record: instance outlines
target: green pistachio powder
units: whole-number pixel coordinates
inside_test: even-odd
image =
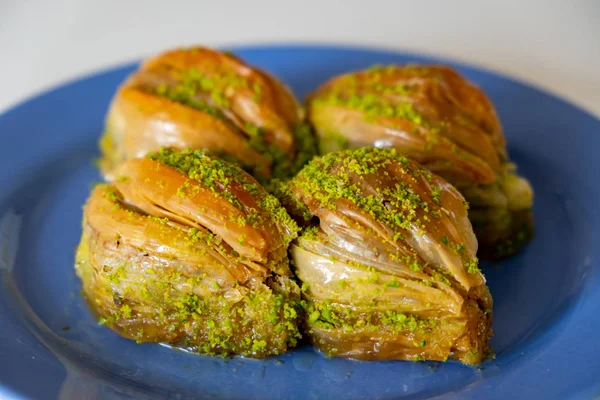
[[[351,201],[377,221],[398,230],[392,241],[397,242],[403,239],[402,231],[411,229],[412,225],[425,229],[424,221],[430,221],[441,217],[440,196],[441,188],[433,184],[432,174],[422,167],[414,168],[406,157],[399,155],[396,149],[361,148],[354,150],[347,150],[335,153],[330,153],[309,163],[292,182],[296,186],[309,196],[317,200],[323,208],[336,209],[335,200],[343,199]],[[405,182],[399,182],[394,187],[376,188],[377,195],[372,194],[365,196],[358,183],[354,183],[349,173],[355,174],[359,180],[364,180],[367,175],[375,176],[381,174],[388,174],[387,167],[395,163],[400,165],[402,173],[414,179],[423,178],[432,186],[430,194],[431,203],[422,198]],[[465,267],[471,273],[479,273],[477,258],[470,259],[465,253],[465,244],[452,243],[445,235],[441,241],[456,254],[462,256]],[[422,220],[418,219],[417,210],[421,211],[423,215]],[[337,168],[337,173],[332,172],[333,167]],[[288,190],[287,197],[293,197]],[[410,260],[403,260],[410,265]],[[413,267],[419,271],[423,268]]]
[[[229,89],[251,89],[255,102],[261,102],[262,86],[256,83],[252,84],[244,77],[233,74],[217,74],[213,76],[204,75],[195,68],[191,68],[188,72],[183,72],[175,86],[160,85],[153,89],[154,93],[158,95],[208,114],[223,121],[233,128],[248,136],[247,145],[269,158],[273,164],[272,177],[280,179],[285,179],[294,175],[307,162],[316,154],[316,142],[308,125],[304,124],[299,124],[292,127],[292,133],[297,147],[295,156],[291,156],[275,145],[265,140],[265,131],[260,127],[245,121],[243,129],[237,128],[224,114],[221,109],[230,107],[230,101],[224,93]],[[199,97],[199,94],[208,95],[215,106],[210,105]],[[218,154],[223,158],[236,162],[234,154]],[[243,166],[252,171],[255,166]]]
[[[405,84],[388,85],[381,82],[385,75],[394,73],[399,68],[394,66],[374,66],[362,72],[364,76],[362,80],[352,73],[338,78],[332,87],[312,100],[313,105],[337,106],[351,109],[362,112],[364,120],[370,121],[377,117],[392,117],[405,119],[417,125],[424,125],[424,118],[414,107],[412,103],[386,100],[379,95],[409,95],[413,90]],[[326,140],[336,142],[339,148],[348,148],[348,141],[336,132],[328,132]],[[414,73],[423,75],[427,73],[427,68],[414,68]],[[372,93],[364,93],[368,90]]]
[[[353,73],[341,77],[329,88],[312,100],[313,106],[334,106],[346,108],[360,112],[364,120],[371,121],[378,117],[396,118],[409,121],[415,125],[413,133],[419,132],[424,135],[427,142],[425,150],[430,151],[439,141],[437,135],[442,133],[447,127],[447,121],[436,122],[428,119],[408,101],[402,101],[401,97],[410,95],[415,92],[415,88],[409,84],[399,83],[391,85],[383,82],[387,76],[396,74],[399,70],[405,75],[419,77],[431,77],[433,83],[439,83],[440,81],[429,68],[413,66],[401,67],[392,65],[388,66],[381,66],[377,65],[361,72],[360,79]],[[337,132],[326,132],[322,142],[327,143],[336,143],[338,149],[346,149],[349,145],[348,140]],[[451,146],[452,151],[468,161],[470,155],[455,145]],[[457,121],[464,124],[468,124],[468,118],[461,114],[457,116]]]
[[[308,163],[294,181],[302,190],[319,201],[321,206],[336,209],[331,200],[344,198],[351,201],[378,221],[399,230],[392,240],[402,240],[402,231],[414,224],[421,225],[416,212],[422,209],[425,220],[440,218],[440,188],[434,186],[431,196],[433,203],[426,202],[403,181],[392,188],[377,189],[378,195],[387,198],[398,212],[391,211],[375,195],[363,196],[349,178],[348,171],[359,175],[376,174],[393,162],[399,163],[406,173],[424,177],[431,183],[431,174],[422,168],[416,170],[410,167],[408,160],[393,149],[361,149],[329,154]],[[333,304],[329,301],[315,302],[308,297],[309,285],[303,282],[302,292],[308,300],[291,301],[279,292],[267,299],[252,295],[245,300],[245,306],[255,306],[270,310],[268,321],[276,326],[276,330],[288,330],[288,346],[294,346],[300,335],[297,322],[300,313],[305,313],[310,326],[348,331],[360,329],[374,330],[387,329],[397,333],[405,331],[432,330],[437,321],[423,320],[391,310],[354,315],[349,308]],[[234,218],[241,226],[248,224],[257,226],[263,222],[265,213],[279,223],[288,227],[291,234],[283,239],[288,243],[296,237],[299,228],[274,196],[266,194],[236,166],[220,160],[208,157],[199,151],[179,151],[164,149],[148,157],[178,171],[208,188],[238,209],[243,209],[238,200],[225,189],[233,180],[238,183],[255,198],[261,198],[259,206],[267,213],[251,210],[245,218]],[[229,342],[233,332],[230,319],[222,316],[229,314],[237,318],[245,315],[244,306],[223,309],[224,302],[201,299],[189,293],[172,301],[179,323],[184,324],[201,315],[222,315],[218,321],[206,320],[211,332],[206,343],[200,345],[196,350],[211,354],[216,349],[244,354],[253,354],[265,348],[267,344],[264,340],[247,338],[242,345]],[[224,94],[225,87],[249,87],[248,80],[235,75],[208,77],[191,68],[175,87],[161,85],[153,90],[158,95],[188,106],[228,122],[218,107],[229,107],[229,101]],[[247,122],[244,131],[250,137],[249,146],[269,156],[274,164],[273,182],[269,188],[281,199],[288,202],[308,220],[311,215],[307,208],[291,196],[287,184],[281,180],[290,177],[309,161],[315,153],[315,142],[309,126],[301,124],[293,128],[294,136],[299,146],[295,161],[274,145],[266,143],[262,129]],[[324,98],[316,98],[317,102],[349,107],[363,112],[366,119],[382,116],[404,118],[418,125],[424,124],[424,119],[409,102],[393,106],[374,94],[360,95],[353,76],[344,77],[344,93],[336,89]],[[411,89],[403,85],[387,86],[380,83],[382,74],[393,72],[393,67],[374,67],[368,71],[370,77],[366,83],[379,92],[387,94],[407,94]],[[202,233],[191,227],[186,234],[191,243],[201,240],[211,244],[221,251],[226,252],[215,235]],[[121,318],[130,318],[132,313],[130,306],[123,305],[117,313],[101,319],[102,323],[112,323]],[[463,262],[469,273],[479,273],[477,258],[463,257]],[[441,241],[458,255],[464,255],[464,245],[450,242],[446,236]],[[411,269],[420,271],[424,268],[414,259],[409,256],[396,260],[408,264]],[[193,192],[194,186],[187,183],[177,192],[183,198]],[[211,106],[196,96],[200,91],[209,94],[216,107]],[[318,227],[306,227],[302,235],[306,238],[315,238]],[[451,284],[442,271],[433,271],[432,279]],[[117,193],[107,189],[106,196],[118,206],[121,202]],[[261,101],[261,86],[253,85],[255,101]],[[111,275],[111,280],[124,278],[124,268]],[[387,289],[399,288],[397,280],[385,283]],[[342,166],[334,176],[328,170],[340,162]],[[166,223],[166,219],[148,216],[152,220]],[[242,324],[258,322],[242,319]],[[414,346],[425,347],[424,340]],[[415,73],[428,73],[424,70],[415,69]],[[378,274],[374,273],[374,283],[378,282]],[[153,291],[143,287],[147,294]]]

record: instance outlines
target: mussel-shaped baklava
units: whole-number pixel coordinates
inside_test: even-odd
[[[302,124],[302,111],[292,93],[280,82],[268,73],[247,64],[231,54],[207,48],[193,48],[170,51],[145,61],[118,90],[110,107],[101,144],[102,153],[101,168],[107,178],[114,178],[113,169],[125,160],[141,157],[162,147],[186,148],[207,150],[226,160],[238,163],[245,169],[261,179],[289,177],[315,153],[314,141],[307,126]]]
[[[317,133],[321,152],[367,146],[396,148],[400,153],[416,160],[457,187],[470,204],[470,218],[479,241],[481,255],[491,259],[512,255],[528,242],[533,232],[532,190],[527,180],[517,175],[515,165],[510,162],[501,126],[492,103],[480,89],[448,67],[408,65],[404,66],[378,66],[365,70],[335,77],[318,89],[309,99],[308,116]]]
[[[464,199],[456,189],[444,180],[392,149],[363,148],[331,153],[310,162],[288,185],[288,198],[299,219],[303,219],[307,225],[292,246],[290,251],[306,302],[307,332],[315,346],[328,355],[361,359],[444,360],[451,358],[469,364],[480,363],[488,352],[488,340],[491,335],[492,299],[478,266],[476,239],[469,221]]]
[[[82,238],[77,252],[76,269],[90,304],[103,322],[124,336],[142,342],[161,342],[209,354],[239,354],[256,357],[278,354],[295,345],[299,335],[297,324],[300,290],[291,278],[287,249],[290,242],[297,234],[298,227],[281,206],[256,180],[236,166],[196,151],[163,150],[143,158],[127,160],[114,170],[115,182],[96,186],[85,206]]]

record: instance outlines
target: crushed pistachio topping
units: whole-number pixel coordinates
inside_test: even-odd
[[[117,328],[140,343],[157,340],[154,335],[159,328],[165,337],[177,338],[174,344],[196,351],[209,354],[238,354],[261,357],[270,354],[278,354],[296,345],[301,336],[298,326],[303,310],[299,297],[300,290],[294,282],[285,277],[285,286],[279,288],[269,283],[245,287],[229,283],[224,286],[205,274],[189,276],[189,269],[175,261],[168,264],[156,263],[142,271],[147,275],[140,275],[139,266],[128,261],[127,256],[121,257],[119,253],[112,253],[110,264],[126,261],[118,268],[96,265],[96,259],[86,250],[92,236],[84,234],[78,253],[79,268],[98,270],[97,280],[84,281],[84,290],[94,299],[91,303],[100,316],[99,323]],[[199,288],[216,289],[242,290],[246,295],[240,300],[230,299],[226,290],[204,290]],[[207,295],[199,296],[200,291]]]
[[[456,243],[452,241],[446,236],[442,236],[441,240],[443,244],[449,248],[453,253],[460,257],[462,261],[464,266],[468,273],[473,274],[480,273],[479,264],[479,259],[476,257],[470,257],[465,250],[464,244],[460,243]]]
[[[180,172],[192,180],[198,182],[218,196],[228,201],[232,205],[245,213],[244,217],[236,217],[235,221],[241,226],[248,224],[256,227],[270,220],[283,227],[290,234],[284,239],[287,243],[294,238],[299,228],[276,197],[268,193],[253,179],[238,166],[216,158],[208,156],[201,151],[187,150],[181,151],[163,148],[159,152],[150,154],[148,157]],[[239,185],[250,195],[255,199],[259,208],[249,208],[242,205],[231,189],[233,185]],[[187,181],[182,188],[177,189],[182,198],[188,196],[188,191],[194,191]]]
[[[200,98],[196,97],[196,89],[194,85],[184,81],[174,86],[167,86],[166,84],[162,84],[156,87],[153,91],[157,95],[187,106],[220,119],[225,119],[224,114],[216,107],[207,104],[207,102]]]
[[[246,77],[232,73],[216,72],[210,74],[202,72],[195,68],[179,72],[176,85],[168,85],[164,83],[150,89],[157,95],[198,110],[226,122],[230,128],[238,131],[248,137],[248,145],[252,148],[265,155],[273,164],[272,177],[282,179],[292,177],[316,152],[316,141],[308,125],[300,124],[290,127],[290,132],[293,136],[296,147],[295,154],[290,154],[276,145],[266,140],[263,128],[244,120],[241,127],[227,116],[232,105],[232,96],[242,90],[249,90],[255,102],[260,102],[263,95],[264,87],[257,81],[252,82]],[[235,154],[229,154],[230,158],[235,159]],[[246,166],[250,169],[262,166]]]
[[[349,201],[378,221],[396,229],[410,229],[414,226],[419,227],[423,224],[418,215],[422,214],[435,216],[438,207],[435,201],[422,198],[410,183],[422,179],[427,179],[425,172],[393,149],[363,148],[328,154],[309,163],[290,184],[308,196],[317,200],[321,206],[332,209],[336,208],[335,201],[342,199]],[[401,172],[401,179],[393,186],[378,187],[379,178],[386,178],[390,176],[389,168],[398,167]],[[376,194],[369,194],[363,185],[368,185],[367,181],[375,183]],[[435,199],[436,192],[429,194]]]
[[[408,120],[417,125],[422,125],[424,122],[424,116],[416,109],[412,103],[406,102],[397,104],[372,93],[361,95],[349,93],[345,91],[341,91],[330,94],[323,98],[319,98],[315,100],[317,103],[321,102],[327,104],[336,106],[347,107],[364,113],[366,119],[378,117],[385,117],[400,118]]]
[[[262,88],[257,83],[251,84],[248,78],[231,72],[227,73],[220,72],[208,74],[201,71],[196,68],[191,68],[186,71],[179,71],[177,75],[177,84],[173,86],[159,85],[154,91],[159,95],[165,97],[177,102],[199,109],[212,115],[213,110],[218,112],[218,108],[226,108],[231,106],[231,102],[229,97],[232,90],[247,88],[251,90],[259,97]],[[207,105],[209,99],[214,106]],[[218,113],[213,116],[220,116]],[[203,109],[208,106],[208,110]]]
[[[408,332],[418,332],[427,334],[440,323],[440,321],[429,319],[421,319],[408,315],[404,313],[391,310],[383,311],[361,311],[355,310],[351,307],[345,306],[327,301],[314,301],[308,300],[304,305],[306,314],[308,318],[309,325],[325,329],[340,329],[348,333],[362,331],[378,331],[387,330],[395,333]]]
[[[317,202],[312,207],[321,207],[336,210],[338,201],[353,203],[359,210],[395,232],[387,239],[399,246],[404,253],[387,252],[385,256],[390,260],[404,264],[413,272],[422,272],[427,266],[410,246],[405,243],[405,231],[427,232],[426,224],[441,216],[441,195],[442,189],[429,172],[399,155],[395,149],[362,148],[327,154],[310,162],[289,185],[284,194],[290,209],[300,210],[305,221],[310,220],[311,213],[292,203],[291,199],[297,198],[289,191],[302,195],[306,203]],[[462,259],[464,268],[471,274],[479,273],[478,259],[469,255],[465,250],[465,244],[451,242],[447,236],[441,236],[441,243]],[[448,278],[435,270],[445,271],[442,267],[432,265],[428,267],[427,274],[436,276],[431,278],[435,281],[450,285]],[[307,227],[301,236],[307,239],[315,239],[318,229],[314,227]],[[424,181],[428,184],[422,186],[422,191],[418,193],[414,185]],[[392,173],[399,177],[393,185],[388,184]],[[356,223],[356,229],[366,229]],[[380,254],[379,250],[373,249],[375,255]]]
[[[389,78],[400,71],[406,75],[423,76],[427,75],[427,68],[413,67],[403,67],[391,65],[389,66],[375,66],[363,71],[342,76],[336,79],[326,90],[323,95],[318,96],[313,100],[317,104],[324,104],[345,107],[362,112],[367,120],[376,117],[386,117],[406,119],[417,125],[425,125],[425,120],[423,116],[413,104],[410,98],[414,91],[412,87],[403,82],[393,82]]]

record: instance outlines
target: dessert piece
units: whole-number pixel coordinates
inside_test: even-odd
[[[450,68],[443,66],[375,66],[374,68],[335,77],[314,92],[308,101],[308,117],[317,132],[321,153],[348,148],[355,148],[367,146],[396,148],[399,153],[417,161],[458,188],[470,205],[469,215],[480,245],[480,256],[488,258],[501,258],[518,252],[530,239],[533,233],[533,217],[532,210],[533,194],[529,181],[517,175],[515,165],[509,161],[501,126],[492,103],[481,90]]]
[[[398,153],[395,149],[363,148],[331,153],[312,160],[287,186],[287,201],[299,220],[304,220],[305,227],[290,251],[305,300],[307,332],[315,346],[329,355],[361,359],[446,360],[451,357],[467,364],[477,364],[489,353],[488,340],[491,335],[492,299],[478,266],[477,242],[467,215],[464,199],[458,191],[443,179]]]
[[[82,238],[77,251],[75,268],[90,304],[102,322],[123,336],[141,342],[160,342],[208,354],[238,354],[255,357],[279,354],[294,346],[300,336],[297,326],[300,290],[291,277],[287,249],[291,240],[297,236],[298,227],[281,206],[256,180],[236,166],[196,151],[164,149],[145,158],[127,160],[114,170],[115,182],[96,186],[85,206]]]
[[[226,160],[235,162],[260,179],[287,178],[299,169],[315,152],[315,142],[307,125],[302,124],[302,110],[291,92],[280,82],[268,73],[247,64],[232,54],[199,47],[190,49],[173,50],[144,61],[118,90],[113,99],[106,120],[105,132],[101,142],[102,157],[100,165],[106,177],[112,180],[114,168],[127,159],[142,157],[163,147],[200,149],[208,151]]]

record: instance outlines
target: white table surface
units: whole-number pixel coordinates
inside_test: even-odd
[[[301,1],[267,0],[263,1],[241,0],[136,1],[128,0],[0,0],[0,112],[39,91],[88,73],[146,56],[169,47],[193,44],[226,45],[252,43],[310,42],[358,44],[441,55],[499,71],[555,93],[600,116],[600,0],[549,0],[535,1],[517,0],[411,1],[389,0],[309,0]]]

